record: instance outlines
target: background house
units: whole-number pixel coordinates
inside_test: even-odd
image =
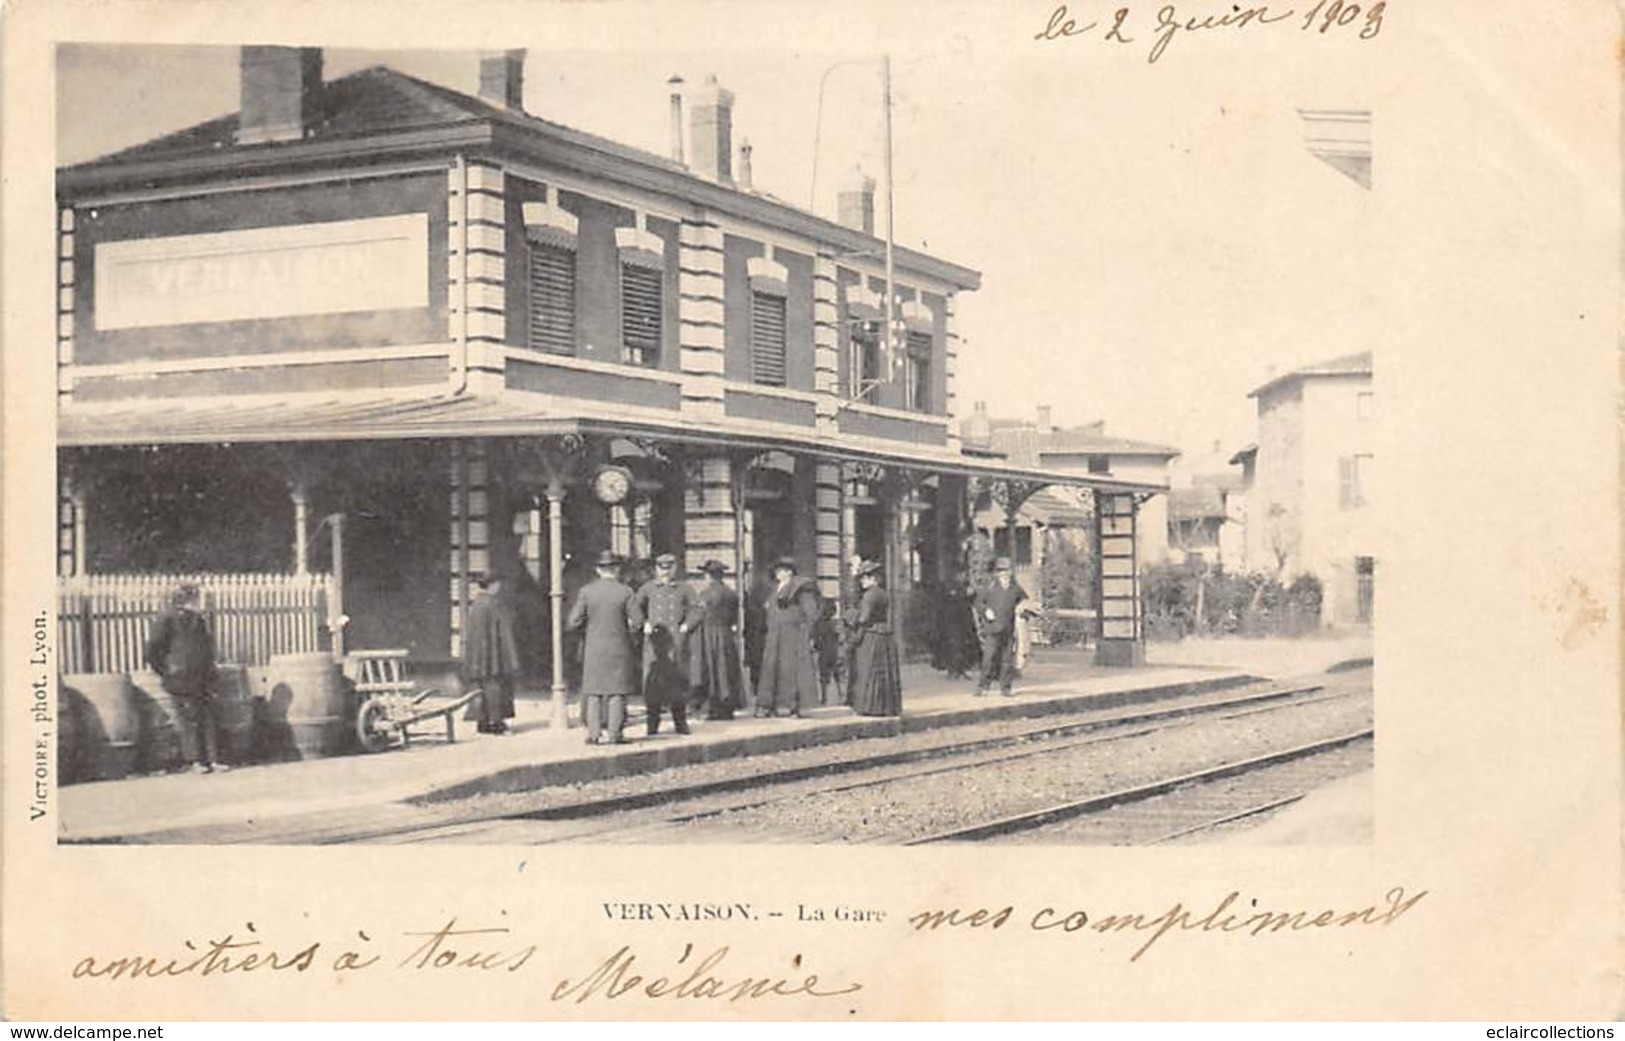
[[[1257,401],[1258,440],[1233,458],[1242,465],[1246,484],[1245,566],[1289,581],[1299,574],[1314,574],[1323,584],[1322,622],[1334,625],[1364,625],[1372,620],[1375,556],[1372,501],[1374,396],[1372,352],[1363,352],[1308,365],[1268,380],[1248,395]]]

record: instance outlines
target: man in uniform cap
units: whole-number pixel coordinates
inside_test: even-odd
[[[995,581],[977,593],[973,606],[982,645],[982,670],[976,694],[982,697],[996,678],[1004,696],[1011,696],[1015,667],[1016,610],[1028,595],[1014,579],[1011,562],[1006,556],[995,560]]]
[[[609,743],[626,743],[623,733],[627,697],[635,690],[636,675],[628,609],[633,591],[618,580],[619,558],[607,549],[594,561],[597,577],[580,590],[566,624],[570,630],[584,630],[583,665],[581,689],[586,717],[588,744],[600,744],[607,723]]]
[[[647,731],[651,736],[658,732],[663,708],[669,707],[676,731],[682,735],[690,732],[687,720],[687,641],[691,625],[697,622],[698,604],[693,589],[676,577],[677,559],[672,553],[663,553],[656,558],[656,575],[639,588],[629,604],[630,625],[643,634],[643,692],[647,715]]]

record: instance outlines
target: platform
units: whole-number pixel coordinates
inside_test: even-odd
[[[268,822],[329,811],[530,790],[676,766],[1003,718],[1024,718],[1146,702],[1244,683],[1254,676],[1270,674],[1226,666],[1164,662],[1130,670],[1095,667],[1087,650],[1041,649],[1030,662],[1015,697],[974,697],[971,680],[951,680],[921,665],[904,669],[904,715],[899,718],[859,717],[843,706],[822,706],[801,719],[692,720],[692,735],[676,735],[668,723],[657,736],[648,736],[635,698],[625,746],[587,746],[579,723],[562,732],[549,726],[551,704],[545,699],[519,698],[512,733],[502,736],[481,735],[466,726],[455,744],[428,739],[406,749],[250,766],[210,775],[176,774],[72,785],[59,789],[59,838],[64,842],[187,841],[186,829]],[[1327,649],[1323,657],[1350,653],[1342,646]],[[572,721],[579,720],[579,706],[571,704]]]

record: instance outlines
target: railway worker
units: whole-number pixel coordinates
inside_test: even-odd
[[[819,688],[815,642],[816,628],[822,617],[821,597],[813,583],[799,576],[796,561],[784,557],[773,565],[774,583],[765,603],[765,628],[761,674],[756,693],[755,716],[800,716],[818,702]]]
[[[851,707],[859,714],[869,716],[897,716],[901,714],[901,683],[899,662],[890,614],[890,598],[880,583],[881,564],[877,561],[867,561],[859,569],[861,596],[852,632],[854,673],[851,696]]]
[[[213,635],[201,611],[201,594],[197,585],[183,582],[170,596],[170,607],[155,620],[143,651],[146,663],[159,676],[164,690],[173,697],[182,756],[192,771],[206,774],[229,767],[215,762],[218,752],[217,724],[213,702],[216,666],[216,649]]]
[[[989,686],[997,679],[1003,696],[1011,696],[1016,663],[1016,615],[1018,607],[1029,596],[1014,579],[1011,562],[1006,556],[995,560],[995,580],[977,594],[973,603],[982,647],[982,670],[975,696],[984,696]]]
[[[478,575],[472,579],[473,595],[469,606],[462,650],[464,681],[480,690],[477,728],[481,733],[504,734],[508,732],[507,721],[515,716],[514,680],[521,667],[514,610],[504,593],[501,575]]]
[[[687,657],[690,617],[696,614],[697,602],[691,586],[676,579],[677,558],[672,553],[663,553],[656,558],[656,575],[640,586],[629,604],[629,620],[633,629],[642,631],[643,695],[646,709],[647,733],[652,736],[658,732],[663,711],[669,708],[677,734],[690,734],[687,718],[688,679]]]
[[[725,567],[719,560],[709,559],[702,566],[706,582],[696,594],[688,628],[691,640],[689,677],[695,703],[704,703],[707,720],[733,719],[734,711],[744,705],[744,697],[737,633],[738,595],[724,583]]]
[[[567,624],[571,631],[583,631],[582,693],[589,745],[604,743],[606,725],[608,744],[628,743],[623,733],[628,696],[636,689],[634,649],[628,609],[634,591],[618,580],[619,560],[613,552],[606,550],[595,561],[596,578],[582,588],[573,605]]]

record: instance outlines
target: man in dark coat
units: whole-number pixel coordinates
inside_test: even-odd
[[[228,768],[214,762],[218,753],[217,725],[212,695],[215,681],[215,643],[207,622],[201,613],[201,594],[196,584],[181,584],[171,595],[171,607],[155,620],[144,649],[147,666],[160,676],[164,690],[173,697],[183,757],[195,772],[208,773]]]
[[[704,702],[708,719],[732,719],[736,708],[744,706],[744,699],[737,634],[738,596],[722,582],[726,569],[722,562],[713,559],[705,562],[702,569],[708,578],[696,595],[694,612],[688,624],[691,638],[690,680],[696,703]]]
[[[982,646],[982,671],[976,693],[977,697],[985,695],[988,687],[997,679],[1003,696],[1012,696],[1016,650],[1016,612],[1020,603],[1027,599],[1027,593],[1014,581],[1011,563],[1008,558],[1000,557],[995,561],[995,581],[976,594],[974,609]]]
[[[818,703],[820,692],[814,641],[816,627],[822,618],[821,596],[813,583],[798,576],[794,559],[784,558],[774,565],[775,585],[769,592],[765,606],[765,632],[761,673],[756,695],[756,716],[799,716]]]
[[[743,613],[743,642],[744,664],[749,674],[749,690],[753,701],[760,686],[762,658],[766,632],[766,616],[765,607],[769,594],[766,584],[759,578],[759,573],[747,560],[744,565],[740,594],[744,598]]]
[[[617,579],[619,562],[615,554],[606,550],[595,560],[597,578],[582,588],[573,605],[567,625],[571,631],[583,630],[583,662],[581,687],[587,726],[587,744],[600,744],[607,721],[609,744],[627,743],[623,735],[627,698],[637,688],[629,611],[633,591]]]
[[[515,630],[515,614],[508,600],[503,594],[503,584],[499,576],[477,576],[473,581],[473,598],[469,607],[463,645],[463,670],[465,682],[481,690],[478,730],[483,733],[502,734],[508,731],[507,720],[514,717],[514,677],[520,670],[520,656]]]
[[[695,594],[688,584],[676,579],[677,560],[673,554],[665,553],[656,558],[656,575],[639,588],[629,604],[630,625],[643,633],[643,692],[647,716],[647,732],[651,735],[658,733],[662,711],[669,707],[678,734],[690,734],[687,718],[687,658],[690,618],[696,611]]]

